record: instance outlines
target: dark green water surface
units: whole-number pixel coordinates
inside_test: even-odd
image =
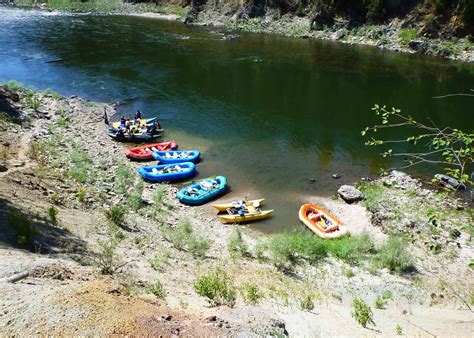
[[[200,177],[219,174],[227,176],[233,191],[224,199],[240,198],[245,195],[256,198],[266,196],[268,207],[276,209],[274,218],[254,226],[266,231],[297,225],[297,207],[313,195],[331,196],[339,186],[375,174],[382,163],[378,154],[382,150],[365,147],[359,131],[376,120],[370,109],[374,103],[394,105],[420,119],[431,118],[435,123],[471,129],[474,124],[473,98],[461,97],[437,100],[433,96],[467,91],[474,86],[474,66],[435,58],[384,51],[373,48],[258,34],[240,33],[240,39],[224,40],[225,29],[217,28],[187,27],[179,23],[139,17],[70,15],[0,8],[0,81],[14,79],[39,88],[50,87],[64,95],[79,95],[92,100],[121,103],[119,112],[131,112],[138,108],[150,115],[159,115],[166,130],[166,137],[175,139],[182,149],[196,148],[203,152],[203,161],[198,167]],[[343,176],[336,181],[330,177],[335,171]],[[438,169],[425,167],[422,172],[432,173]]]

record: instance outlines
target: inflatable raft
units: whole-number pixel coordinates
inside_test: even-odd
[[[152,182],[168,182],[182,180],[190,177],[194,175],[195,171],[195,164],[190,162],[183,162],[185,163],[173,164],[157,165],[145,166],[141,167],[137,170],[140,175],[147,181]]]
[[[139,126],[142,127],[146,126],[150,126],[159,118],[157,117],[152,117],[154,118],[144,119],[140,119],[140,121]],[[125,125],[121,124],[120,120],[116,122],[113,122],[110,127],[116,131],[117,130],[120,128],[125,128]],[[130,119],[131,126],[132,125],[136,125],[135,123],[135,119]]]
[[[219,211],[225,211],[229,214],[225,215],[218,215],[220,220],[225,223],[239,223],[255,221],[265,219],[269,217],[273,212],[275,210],[261,210],[260,207],[264,200],[265,199],[256,199],[258,200],[241,201],[224,204],[220,204],[212,206]]]
[[[184,188],[177,193],[177,197],[182,203],[190,205],[201,205],[210,201],[224,194],[227,190],[227,181],[226,177],[220,176],[204,179]]]
[[[311,203],[306,204],[302,205],[299,211],[299,217],[300,221],[304,223],[309,229],[322,238],[327,239],[333,239],[341,237],[348,233],[348,229],[346,225],[345,225],[334,216],[325,210],[320,207],[316,205]]]
[[[130,142],[134,143],[149,142],[161,137],[162,133],[165,129],[156,129],[156,131],[152,134],[145,131],[141,132],[133,132],[109,131],[108,135],[115,140],[119,142]]]
[[[175,150],[177,151],[156,151],[152,153],[153,158],[164,164],[172,163],[191,162],[195,162],[199,160],[200,155],[199,151],[195,150],[181,151]]]
[[[138,147],[126,149],[126,154],[130,159],[139,160],[148,160],[153,159],[152,155],[154,151],[158,151],[173,150],[178,148],[178,144],[174,141],[170,141],[166,142],[158,143],[154,144],[150,144]]]

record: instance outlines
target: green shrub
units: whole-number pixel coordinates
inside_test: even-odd
[[[37,233],[36,229],[33,226],[31,221],[22,213],[18,210],[10,210],[6,216],[6,224],[11,228],[15,235],[18,245],[25,246],[29,245],[32,239]]]
[[[199,296],[207,298],[211,305],[217,306],[222,305],[226,305],[232,308],[235,304],[236,298],[236,293],[233,281],[226,273],[219,268],[217,268],[206,275],[203,275],[198,278],[194,285],[195,291]]]
[[[418,38],[418,34],[416,29],[411,29],[408,28],[404,29],[400,29],[399,33],[399,37],[403,43],[407,43]]]
[[[125,206],[121,205],[111,206],[110,208],[105,210],[104,213],[107,219],[116,225],[121,225],[123,224],[125,220],[125,216],[127,212],[127,208]]]
[[[58,221],[58,217],[57,217],[59,212],[57,208],[55,206],[51,206],[48,210],[48,215],[52,225],[57,226],[59,222]]]
[[[415,271],[414,260],[412,256],[407,250],[405,242],[398,237],[392,236],[380,247],[379,251],[375,257],[373,262],[376,267],[381,268],[388,268],[392,272],[401,273]]]
[[[104,240],[98,239],[97,243],[99,250],[95,259],[96,264],[98,265],[101,270],[102,274],[113,274],[120,266],[116,264],[116,250],[117,242],[113,239]]]
[[[235,259],[236,258],[249,256],[248,246],[247,245],[243,239],[240,229],[236,228],[230,237],[227,247],[231,257]]]
[[[165,238],[168,241],[174,245],[174,247],[180,250],[191,252],[194,256],[202,258],[206,256],[207,251],[210,246],[210,242],[205,238],[200,237],[195,235],[193,232],[191,223],[189,219],[183,219],[180,223],[176,228],[164,227],[161,228],[162,234]]]
[[[328,250],[333,256],[346,262],[350,264],[360,264],[366,259],[367,255],[375,252],[375,247],[372,239],[367,232],[364,232],[359,235],[347,236],[337,239],[329,241],[325,240],[320,240],[325,242],[327,246]]]
[[[304,311],[312,311],[314,308],[314,304],[312,295],[308,294],[306,294],[300,301],[300,309]]]
[[[161,299],[165,299],[166,295],[166,292],[161,282],[157,281],[156,282],[149,286],[146,290],[147,294],[148,293],[154,294],[157,298]]]
[[[373,314],[371,309],[363,300],[359,298],[354,298],[352,304],[353,310],[351,314],[362,327],[366,328],[368,324],[372,325],[376,325],[373,319]]]
[[[124,240],[126,237],[124,233],[116,224],[112,223],[110,223],[107,227],[107,232],[108,236],[114,240],[118,243]]]
[[[260,298],[263,298],[263,294],[260,291],[257,285],[253,283],[247,283],[242,286],[241,290],[241,294],[244,300],[247,304],[256,304]]]

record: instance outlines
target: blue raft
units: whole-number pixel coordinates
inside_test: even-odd
[[[227,188],[227,181],[226,177],[220,176],[204,179],[184,188],[177,193],[177,198],[183,203],[190,205],[200,205],[208,202],[218,197],[226,192]]]
[[[195,164],[190,162],[183,162],[185,163],[173,164],[158,165],[144,166],[139,168],[138,172],[146,181],[153,182],[168,182],[182,180],[192,176],[195,172],[196,168]]]
[[[191,162],[195,162],[199,160],[200,155],[199,151],[195,150],[181,151],[176,150],[174,151],[157,151],[153,152],[152,156],[161,163],[165,164],[174,163]]]

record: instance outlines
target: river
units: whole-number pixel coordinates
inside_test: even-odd
[[[64,95],[76,95],[102,102],[119,102],[119,113],[131,114],[138,108],[149,116],[158,115],[166,129],[166,139],[176,139],[181,149],[196,148],[202,152],[203,160],[198,167],[200,177],[219,174],[227,176],[232,192],[224,199],[266,197],[266,206],[276,210],[273,218],[254,226],[264,231],[294,227],[298,223],[297,212],[300,205],[312,196],[332,196],[341,184],[351,183],[363,177],[376,175],[380,166],[394,165],[380,159],[380,149],[366,147],[359,131],[377,120],[370,108],[376,103],[399,107],[424,122],[428,117],[439,125],[468,128],[474,125],[473,98],[459,97],[436,99],[432,97],[453,93],[464,93],[474,86],[474,66],[438,58],[385,51],[370,47],[345,45],[341,43],[288,38],[274,35],[233,32],[214,27],[191,27],[175,22],[140,17],[118,16],[70,15],[0,7],[0,82],[14,79],[38,88],[51,88]],[[430,174],[438,168],[425,167],[412,172]],[[227,34],[239,34],[238,38],[230,40],[223,39]],[[336,180],[331,177],[336,172],[342,177]]]

